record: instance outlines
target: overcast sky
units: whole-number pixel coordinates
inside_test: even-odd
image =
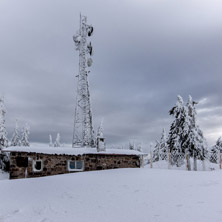
[[[88,17],[88,23],[94,26],[94,34],[91,40],[94,47],[93,65],[89,76],[94,128],[98,127],[100,120],[104,117],[104,132],[108,144],[127,144],[130,139],[141,141],[145,146],[159,138],[163,127],[168,130],[173,119],[168,114],[169,109],[174,105],[179,94],[187,101],[188,94],[192,95],[193,99],[200,102],[198,106],[198,122],[209,144],[212,145],[218,137],[222,135],[222,0],[106,0],[63,0],[0,0],[0,93],[4,95],[7,111],[6,124],[10,139],[17,118],[21,127],[27,122],[31,125],[31,142],[48,142],[48,135],[52,134],[54,139],[57,132],[61,133],[62,142],[71,143],[72,138],[76,89],[78,69],[78,53],[75,49],[72,37],[79,28],[79,16],[80,12]]]

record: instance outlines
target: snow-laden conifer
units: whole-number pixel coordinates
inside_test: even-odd
[[[185,106],[181,96],[178,96],[178,100],[175,106],[170,110],[170,115],[174,116],[174,120],[171,126],[167,143],[169,147],[171,154],[171,159],[172,163],[176,163],[181,166],[182,160],[186,154],[193,157],[194,161],[194,170],[198,169],[197,168],[197,159],[204,160],[207,154],[207,144],[202,132],[197,124],[196,119],[196,111],[195,107],[196,101],[195,103],[190,95],[187,103]]]
[[[142,144],[139,142],[137,145],[137,151],[142,152]]]
[[[57,135],[54,145],[54,147],[61,147],[60,138],[60,134],[58,132]]]
[[[23,126],[23,128],[21,138],[21,145],[24,146],[30,146],[29,140],[30,128],[27,123],[24,128]]]
[[[97,137],[101,138],[105,137],[103,135],[103,129],[104,131],[103,126],[103,120],[101,120],[100,126],[98,128],[97,133]]]
[[[167,138],[166,133],[164,128],[162,131],[161,137],[159,141],[159,156],[161,160],[167,160],[168,148],[167,142]]]
[[[153,161],[166,160],[167,160],[168,151],[167,138],[166,133],[164,128],[162,131],[160,140],[156,140],[156,142],[153,153]]]
[[[103,120],[102,120],[99,127],[98,128],[96,140],[96,144],[97,150],[98,152],[102,151],[106,151],[105,139],[104,137],[103,130],[104,132],[103,125]]]
[[[16,120],[15,125],[14,131],[13,134],[11,141],[11,146],[20,146],[21,144],[20,136],[19,133],[18,120]]]
[[[215,148],[221,152],[222,152],[222,139],[220,136],[216,142]]]
[[[218,157],[219,153],[222,153],[222,139],[220,136],[217,140],[215,145],[211,148],[210,155],[210,161],[214,163],[217,163],[218,161]]]
[[[157,139],[156,142],[156,143],[153,150],[152,154],[152,158],[153,162],[159,161],[160,159],[160,154],[159,156],[160,152],[160,143]]]
[[[135,149],[135,145],[134,142],[130,141],[129,144],[129,150],[134,150]]]
[[[189,96],[188,101],[186,107],[187,107],[189,124],[189,129],[187,134],[185,138],[186,138],[183,145],[186,147],[186,151],[188,152],[189,156],[192,156],[194,160],[194,170],[197,170],[197,159],[204,160],[207,154],[207,144],[202,132],[197,124],[196,119],[196,115],[197,115],[195,107],[195,104],[197,104],[197,102],[194,102],[191,96]]]
[[[50,133],[49,138],[49,147],[53,147],[52,137]]]
[[[167,142],[169,149],[171,153],[171,163],[173,164],[177,164],[177,166],[179,166],[184,163],[185,148],[183,145],[187,135],[189,128],[189,121],[188,116],[187,109],[184,104],[183,99],[182,97],[178,95],[176,104],[169,112],[174,118],[173,122],[171,125]]]
[[[2,97],[0,97],[0,149],[8,146],[7,131],[6,132],[5,122],[5,118],[6,110],[4,102],[4,98]]]

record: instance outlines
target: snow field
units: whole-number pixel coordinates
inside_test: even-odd
[[[92,222],[109,222],[113,221],[118,222],[144,221],[185,222],[199,221],[204,222],[215,221],[213,222],[221,221],[222,215],[221,193],[222,181],[221,171],[189,172],[185,171],[140,168],[136,169],[123,169],[100,171],[78,173],[47,177],[40,178],[13,180],[0,180],[1,191],[0,212],[0,221],[9,222],[39,222],[48,221],[58,222],[65,221]]]

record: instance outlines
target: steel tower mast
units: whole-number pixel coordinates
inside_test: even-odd
[[[92,58],[91,60],[92,52],[92,47],[91,42],[87,42],[87,38],[91,36],[93,32],[93,28],[91,25],[87,25],[87,17],[80,14],[80,28],[76,35],[73,36],[73,38],[77,51],[79,51],[79,73],[77,76],[78,80],[77,87],[77,94],[75,111],[74,122],[74,127],[73,136],[72,147],[86,146],[93,147],[95,143],[94,137],[94,133],[92,123],[92,117],[90,101],[90,96],[88,78],[88,74],[89,72],[87,67],[90,67],[92,64]]]

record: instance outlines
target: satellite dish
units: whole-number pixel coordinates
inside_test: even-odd
[[[87,50],[90,55],[91,57],[93,53],[93,48],[91,42],[87,45]]]
[[[92,36],[94,28],[92,27],[94,26],[88,26],[88,36]]]
[[[87,60],[87,64],[89,68],[91,66],[93,62],[92,58],[88,58]]]
[[[73,40],[76,45],[79,45],[81,40],[81,36],[77,35],[75,36],[73,36]]]
[[[75,44],[76,48],[76,50],[79,50],[81,40],[81,36],[77,34],[78,35],[73,36],[73,40]]]

